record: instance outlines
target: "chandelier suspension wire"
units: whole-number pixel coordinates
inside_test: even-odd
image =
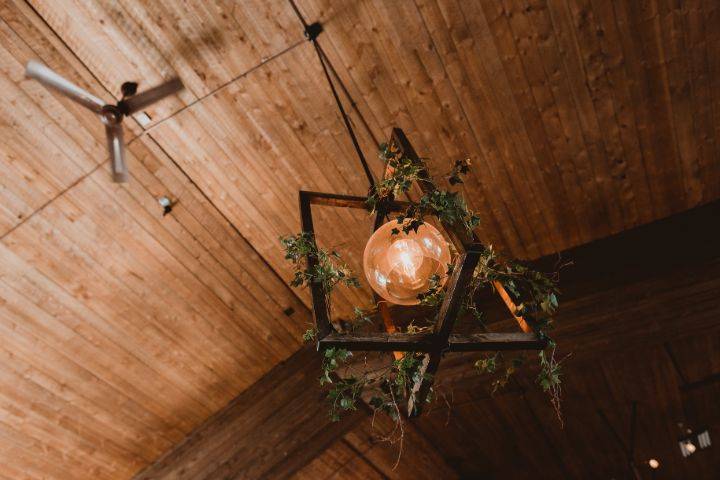
[[[330,63],[330,61],[324,53],[317,41],[317,37],[322,30],[322,26],[318,23],[308,24],[299,10],[294,0],[288,0],[291,6],[303,26],[306,38],[312,42],[319,60],[321,64],[327,81],[330,87],[337,106],[340,112],[366,176],[371,190],[375,188],[375,180],[365,157],[360,146],[349,117],[343,106],[333,81],[328,70],[328,63],[337,77],[337,73]],[[346,95],[350,98],[349,93],[342,85]],[[351,105],[355,102],[351,100]],[[363,118],[363,123],[367,126]]]
[[[375,144],[379,149],[381,144],[370,127],[361,111],[359,109],[357,105],[344,82],[337,72],[329,58],[320,44],[318,43],[317,45],[321,54],[324,58],[329,69],[336,82],[338,83],[344,94],[347,98],[353,111],[358,115],[358,117],[364,128]]]

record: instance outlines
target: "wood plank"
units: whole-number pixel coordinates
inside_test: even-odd
[[[560,81],[556,93],[557,102],[565,105],[564,121],[566,130],[575,129],[572,125],[573,119],[567,115],[568,111],[566,100],[571,98],[576,104],[578,129],[571,140],[583,150],[585,162],[584,169],[602,198],[615,197],[624,199],[618,202],[607,202],[603,205],[610,228],[610,234],[631,227],[637,216],[634,192],[625,174],[625,165],[622,160],[624,153],[618,143],[614,120],[612,98],[599,92],[605,83],[603,56],[599,49],[590,7],[579,2],[574,2],[563,5],[558,2],[556,7],[532,9],[541,33],[550,42],[555,36],[551,28],[557,24],[556,34],[560,41],[559,48],[542,49],[550,57],[547,61],[557,70],[561,58],[568,75],[568,82]]]
[[[402,455],[398,457],[400,447],[399,442],[391,443],[385,440],[394,427],[394,422],[385,416],[377,416],[372,424],[368,422],[363,422],[351,432],[347,433],[343,439],[357,451],[357,455],[363,460],[373,466],[375,471],[381,474],[382,478],[402,480],[416,478],[443,478],[454,479],[458,478],[457,473],[450,467],[447,459],[440,455],[436,448],[416,425],[414,420],[410,420],[405,423],[402,447]],[[340,474],[337,478],[343,478]]]
[[[460,308],[478,262],[482,251],[482,246],[478,244],[470,244],[466,252],[458,256],[452,273],[448,282],[448,288],[438,314],[438,320],[434,327],[434,333],[437,337],[436,342],[437,349],[426,355],[420,368],[419,380],[415,381],[408,400],[408,416],[416,416],[420,414],[428,396],[438,369],[442,353],[440,347],[447,342],[454,325]]]
[[[506,350],[541,350],[545,348],[547,341],[538,337],[536,333],[526,333],[479,333],[466,335],[458,334],[452,334],[449,339],[449,345],[450,351],[457,352],[483,350],[501,351]]]
[[[611,356],[619,352],[633,350],[638,359],[647,358],[639,346],[660,343],[682,331],[682,335],[706,335],[711,325],[717,332],[717,283],[716,262],[707,263],[707,259],[717,257],[714,239],[720,235],[720,229],[707,230],[707,219],[715,216],[720,205],[712,205],[700,210],[578,249],[572,255],[585,267],[570,277],[569,299],[564,299],[562,315],[570,316],[553,334],[560,345],[574,353],[568,364],[566,400],[572,420],[577,415],[587,415],[588,398],[608,398],[606,392],[601,396],[590,391],[579,391],[571,386],[576,382],[598,383],[592,378],[582,376],[598,355]],[[482,405],[473,400],[466,406],[451,407],[451,412],[470,411],[455,421],[467,426],[481,423],[486,432],[474,430],[458,435],[459,441],[467,441],[468,435],[505,445],[521,459],[515,467],[508,469],[501,454],[484,459],[491,462],[490,471],[507,472],[510,478],[522,478],[523,472],[537,469],[551,457],[550,453],[522,452],[517,439],[506,434],[517,426],[541,419],[532,429],[532,443],[544,437],[542,431],[549,428],[548,438],[569,449],[558,426],[551,423],[553,412],[547,412],[546,400],[532,399],[520,409],[518,401],[485,396]],[[446,388],[453,385],[477,392],[483,379],[468,381],[469,360],[464,365],[454,364],[447,358],[437,377]],[[393,456],[393,451],[380,443],[370,451],[354,432],[348,435],[357,449],[374,462],[375,455],[386,458]],[[227,452],[232,444],[236,449],[238,440],[226,433],[222,438],[204,441],[212,442],[212,451]],[[684,245],[684,253],[670,262],[656,263],[657,255],[667,251],[667,245]],[[457,434],[456,427],[445,427],[444,412],[429,410],[427,418],[433,418],[438,432],[448,428]],[[307,381],[315,382],[312,368],[305,362],[298,361],[291,364],[302,372],[291,377],[304,376]],[[219,470],[224,474],[245,471],[239,460],[221,463]],[[560,473],[578,471],[576,466],[562,466],[554,463],[544,468]],[[287,428],[287,422],[270,420],[259,414],[256,422],[273,422],[274,428]],[[656,386],[638,387],[644,399],[656,394]],[[607,458],[581,450],[594,462],[615,458],[610,452]],[[588,432],[572,426],[573,439],[585,438]],[[282,395],[268,386],[266,393],[279,402]],[[488,429],[487,418],[494,416],[490,412],[503,412]],[[629,362],[619,359],[611,371],[621,370]],[[606,428],[596,419],[588,423],[593,429]],[[610,259],[631,266],[628,270],[620,270]],[[519,392],[528,392],[535,388],[524,379],[525,386]],[[710,266],[699,274],[693,267],[699,264]],[[610,398],[608,405],[624,404],[622,399]],[[657,240],[651,249],[647,243],[648,238]],[[444,452],[442,440],[433,443]],[[614,475],[611,463],[604,471]],[[667,331],[659,333],[657,325],[662,325]],[[452,377],[461,373],[463,383]],[[635,378],[628,373],[623,383]],[[258,401],[253,408],[266,408]],[[657,374],[656,379],[665,378],[667,374]],[[237,435],[241,431],[225,426]],[[514,406],[499,407],[508,401]],[[409,422],[424,422],[422,417]],[[205,457],[199,452],[195,461]],[[534,375],[531,370],[520,375]],[[313,422],[307,419],[297,425]],[[246,452],[243,457],[253,462]],[[704,236],[694,234],[704,230]],[[189,445],[186,451],[196,451]],[[504,450],[496,445],[498,453]],[[629,318],[631,322],[618,319]],[[667,322],[672,319],[674,327]]]
[[[429,352],[436,349],[438,344],[441,340],[436,334],[430,333],[409,334],[405,333],[382,332],[369,334],[337,333],[332,333],[319,341],[320,349],[335,348],[341,348],[351,351],[402,351]],[[445,344],[440,343],[441,349],[452,352],[457,351],[481,351],[523,349],[544,349],[545,342],[534,333],[477,333],[475,334],[450,334]]]
[[[302,189],[362,196],[368,188],[313,51],[286,0],[126,2],[15,0],[0,3],[0,312],[2,415],[0,430],[0,476],[15,478],[123,478],[168,448],[298,348],[310,316],[308,293],[287,288],[291,272],[276,237],[299,231],[296,192]],[[483,219],[478,234],[504,254],[528,258],[568,248],[720,198],[720,95],[720,9],[712,0],[605,2],[595,0],[472,2],[421,0],[409,2],[302,0],[299,6],[309,19],[323,20],[325,31],[319,39],[353,98],[343,97],[375,176],[383,172],[373,138],[385,138],[393,126],[402,128],[440,183],[455,159],[472,157],[474,170],[460,190]],[[715,344],[681,338],[714,334],[717,322],[716,214],[696,217],[702,229],[684,223],[630,243],[610,241],[600,249],[573,249],[576,267],[562,272],[563,305],[554,334],[579,363],[651,342],[676,342],[692,383],[717,373],[689,363],[697,351],[714,363]],[[189,89],[149,109],[150,125],[126,120],[132,181],[124,186],[110,185],[103,128],[96,116],[23,76],[23,64],[35,57],[104,100],[116,102],[122,81],[139,80],[141,90],[177,72]],[[623,452],[592,452],[582,427],[565,434],[543,424],[554,449],[523,451],[521,440],[499,439],[497,451],[479,426],[462,432],[470,445],[447,447],[468,476],[524,477],[561,449],[566,467],[547,466],[548,477],[581,477],[587,470],[582,459],[607,478],[623,474],[614,465]],[[338,247],[356,273],[372,222],[359,208],[344,212],[319,204],[315,224],[327,247]],[[579,392],[623,402],[636,393],[647,396],[668,365],[651,352],[658,369],[640,367],[597,390],[569,383],[569,394]],[[522,430],[532,419],[491,402],[457,413],[467,423],[489,417],[487,433]],[[352,457],[337,475],[403,476],[380,446],[367,450],[372,458]],[[662,386],[662,400],[694,418],[715,418],[713,384],[678,399]],[[711,478],[718,464],[699,455],[684,465],[668,460],[667,474],[679,478]],[[439,372],[449,382],[470,375],[471,355],[450,354]],[[371,290],[337,290],[335,315],[370,302]],[[492,335],[515,326],[494,299],[487,310]],[[578,407],[576,420],[605,443],[596,418]],[[673,427],[647,422],[648,438],[674,437]],[[166,217],[156,200],[165,195],[177,202]],[[231,475],[243,468],[241,459],[217,468]],[[529,426],[528,441],[545,443],[543,432]],[[312,431],[312,417],[301,417],[298,432]],[[543,399],[528,398],[527,407],[542,413]],[[629,386],[635,373],[654,380]],[[610,421],[621,426],[625,414],[609,413]],[[552,271],[556,257],[540,262]],[[654,443],[637,450],[649,455]],[[499,452],[486,459],[479,452]],[[272,455],[256,449],[257,458]]]
[[[310,203],[312,204],[344,208],[363,209],[367,209],[367,197],[362,197],[332,193],[312,192],[306,192]],[[385,208],[392,212],[398,212],[403,211],[412,204],[409,202],[401,201],[397,201],[386,202]]]
[[[223,478],[232,477],[255,478],[289,473],[321,452],[333,435],[337,436],[348,430],[366,415],[362,410],[346,418],[338,424],[331,422],[315,375],[320,367],[320,356],[311,347],[306,347],[276,367],[265,377],[209,419],[175,448],[167,453],[152,466],[136,475],[134,479],[155,478]],[[286,402],[287,394],[294,398],[294,402]]]

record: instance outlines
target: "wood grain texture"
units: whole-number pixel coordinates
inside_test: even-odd
[[[422,0],[411,2],[336,2],[309,0],[299,5],[309,18],[327,18],[325,45],[330,59],[347,67],[339,70],[367,116],[377,122],[379,131],[399,124],[422,156],[428,157],[431,174],[446,172],[452,160],[469,156],[476,166],[464,190],[471,205],[483,213],[482,239],[518,256],[534,257],[573,246],[710,201],[706,193],[716,182],[718,157],[701,167],[716,145],[717,123],[697,99],[710,98],[705,75],[715,64],[716,25],[709,23],[717,8],[705,4],[667,5],[663,2],[508,1],[469,2]],[[698,47],[692,55],[684,45],[692,43]],[[401,18],[404,28],[393,28]]]
[[[308,309],[152,139],[146,136],[131,143],[127,152],[132,178],[127,185],[111,184],[102,126],[97,118],[23,77],[24,62],[37,57],[84,87],[112,99],[26,4],[2,4],[2,77],[5,103],[2,143],[3,220],[0,247],[0,320],[2,365],[0,403],[3,445],[0,462],[32,478],[127,478],[183,438],[191,430],[299,347],[299,336],[310,317]],[[156,198],[165,195],[177,202],[171,214],[164,216]]]
[[[146,466],[299,347],[299,337],[310,321],[309,294],[286,287],[291,274],[276,238],[299,230],[296,196],[299,189],[365,196],[367,185],[310,44],[302,41],[302,30],[287,1],[6,0],[0,6],[0,314],[0,478],[126,478]],[[325,23],[320,41],[356,104],[350,115],[376,177],[383,173],[373,138],[386,138],[393,126],[402,127],[434,175],[442,177],[455,160],[470,156],[474,169],[462,189],[468,204],[482,215],[481,239],[503,252],[532,260],[720,199],[720,7],[713,1],[490,0],[473,2],[452,0],[297,0],[307,18]],[[717,262],[697,263],[683,251],[684,266],[672,262],[673,249],[645,251],[670,259],[665,271],[625,256],[615,272],[564,281],[565,300],[557,336],[576,351],[573,357],[592,366],[591,354],[620,354],[623,348],[646,352],[650,368],[631,352],[567,389],[613,402],[661,391],[652,408],[715,422],[717,387],[678,397],[659,382],[667,372],[666,360],[646,341],[669,342],[693,382],[717,372],[715,338],[702,335],[717,324]],[[515,413],[516,399],[506,406],[492,400],[457,414],[465,429],[473,419],[489,417],[487,431],[475,426],[459,438],[527,428],[529,440],[576,452],[577,462],[559,458],[552,447],[524,452],[516,465],[501,454],[518,450],[516,439],[500,438],[489,451],[487,437],[443,450],[445,458],[456,458],[458,471],[521,477],[550,457],[557,462],[546,471],[555,478],[585,476],[584,459],[606,478],[623,474],[611,467],[622,454],[609,448],[605,457],[587,445],[584,424],[605,443],[598,419],[581,406],[576,428],[566,434]],[[24,78],[23,65],[36,58],[104,100],[117,102],[122,81],[140,81],[140,90],[178,74],[188,89],[148,109],[150,125],[125,121],[131,182],[124,186],[110,184],[102,123],[86,110]],[[373,222],[364,212],[318,206],[317,228],[324,247],[337,247],[356,271]],[[393,478],[392,463],[347,456],[360,448],[349,436],[331,447],[326,462],[337,477]],[[668,477],[709,477],[717,464],[698,456],[682,465],[668,459]],[[332,307],[341,314],[371,301],[370,289],[339,290]],[[445,359],[447,382],[469,375],[467,357]],[[647,438],[669,438],[670,426],[648,423]],[[156,199],[164,194],[179,202],[164,218]],[[625,361],[639,364],[617,378],[613,374]],[[586,258],[575,268],[593,271],[599,264]],[[642,456],[664,446],[648,442]],[[643,374],[651,380],[634,385],[631,378]],[[688,254],[708,251],[694,244]]]
[[[311,347],[306,347],[289,358],[287,362],[278,365],[266,376],[210,418],[179,445],[134,478],[138,479],[159,478],[287,478],[285,462],[292,464],[295,457],[303,458],[300,449],[311,453],[300,466],[320,453],[324,446],[348,430],[367,415],[360,411],[338,423],[330,422],[319,386],[315,380],[316,373],[320,366],[320,358]],[[288,397],[294,398],[292,402],[287,401]]]
[[[718,293],[720,289],[720,263],[715,246],[720,239],[720,228],[707,228],[720,211],[717,203],[563,253],[583,267],[563,272],[569,283],[561,301],[562,309],[552,335],[560,347],[559,357],[570,354],[563,367],[564,429],[559,424],[547,398],[535,383],[536,362],[531,359],[505,389],[492,396],[489,377],[478,375],[472,365],[479,355],[446,353],[436,377],[436,399],[422,416],[408,420],[405,425],[406,442],[399,465],[394,469],[398,446],[379,441],[393,426],[384,416],[375,417],[376,432],[362,422],[331,442],[324,436],[316,458],[298,470],[299,459],[308,460],[307,449],[285,460],[269,459],[271,472],[295,472],[295,478],[353,478],[357,473],[372,478],[440,478],[457,475],[461,478],[526,478],[529,471],[539,478],[622,478],[627,464],[625,452],[602,417],[623,437],[628,430],[630,405],[637,400],[639,416],[636,462],[641,467],[650,457],[659,458],[663,466],[661,478],[683,478],[691,474],[709,478],[718,461],[713,453],[684,462],[677,452],[676,437],[682,433],[677,422],[695,428],[701,425],[716,433],[720,420],[713,402],[720,384],[716,379],[719,365],[716,352],[720,334]],[[517,329],[501,302],[488,292],[488,299],[497,304],[484,309],[489,330]],[[213,456],[215,450],[204,444],[201,449],[188,448],[173,461],[184,466],[187,456]],[[284,369],[316,365],[319,357],[311,355],[310,360],[290,359]],[[272,395],[281,416],[285,415],[283,399],[306,398],[291,392],[286,396]],[[278,423],[276,437],[285,442],[288,421]],[[238,453],[249,470],[258,461],[244,453]],[[215,469],[193,470],[200,477],[215,478]],[[315,449],[313,439],[301,433],[309,450]],[[666,258],[663,253],[675,248],[674,257]],[[256,406],[247,409],[272,408],[262,402]],[[232,435],[241,435],[247,431],[237,427]],[[262,441],[269,432],[254,436]],[[537,266],[556,260],[547,258]],[[306,389],[318,388],[313,382]]]

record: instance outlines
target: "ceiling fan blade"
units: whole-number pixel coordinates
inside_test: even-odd
[[[123,130],[121,122],[116,124],[110,124],[105,126],[109,152],[110,154],[111,166],[113,181],[117,183],[124,183],[128,181],[128,173],[124,155],[124,149]]]
[[[55,90],[91,110],[99,114],[106,102],[84,90],[58,74],[46,66],[39,62],[31,60],[26,64],[26,76],[35,79],[44,85]]]
[[[185,87],[179,78],[173,78],[173,79],[139,94],[135,95],[123,100],[121,103],[124,104],[124,109],[126,114],[131,114],[141,110],[147,106],[160,100],[165,97],[182,90]]]

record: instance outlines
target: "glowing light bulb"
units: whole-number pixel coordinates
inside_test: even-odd
[[[685,446],[686,450],[691,454],[695,452],[696,451],[696,447],[691,441],[687,441],[687,442]]]
[[[430,278],[434,275],[440,275],[442,285],[446,278],[447,266],[450,262],[450,253],[446,242],[438,230],[427,224],[421,225],[417,232],[403,233],[402,226],[395,221],[390,221],[378,229],[371,237],[366,246],[363,258],[365,274],[373,290],[385,299],[395,304],[408,305],[419,304],[418,295],[427,291],[430,286]],[[391,233],[395,228],[401,231],[396,234]]]
[[[653,469],[655,469],[659,468],[660,464],[659,461],[653,458],[648,461],[649,466]]]
[[[407,238],[408,239],[401,239],[391,244],[387,251],[387,260],[393,269],[400,269],[403,279],[407,281],[415,281],[418,270],[421,266],[423,261],[423,253],[421,247],[415,240]]]

